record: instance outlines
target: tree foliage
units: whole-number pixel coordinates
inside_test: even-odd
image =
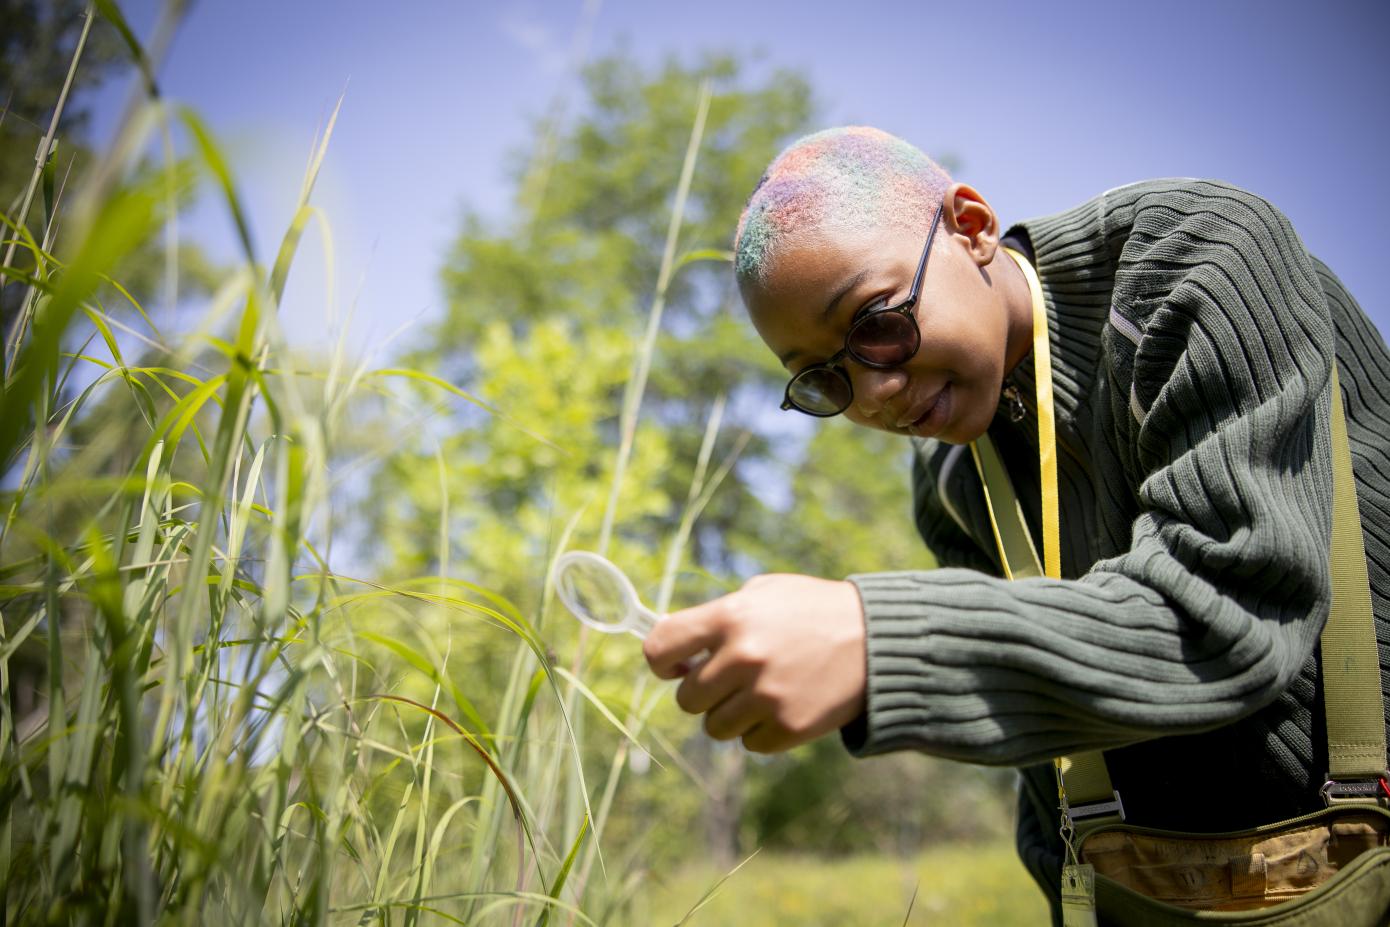
[[[118,73],[131,69],[131,54],[115,27],[86,0],[0,0],[0,210],[12,221],[25,225],[40,243],[70,190],[77,188],[99,161],[86,136],[91,116],[92,92]],[[198,246],[185,242],[172,254],[158,241],[145,242],[122,263],[122,288],[144,304],[166,283],[170,259],[176,257],[180,291],[184,297],[202,295],[211,288],[220,271]],[[8,338],[26,292],[6,277],[0,280],[0,325]],[[14,269],[32,273],[36,262],[25,248],[0,247]],[[192,186],[174,183],[167,188],[178,206],[186,206],[195,195]],[[121,303],[126,296],[112,287],[101,287],[97,302]],[[56,112],[58,117],[50,148],[42,150]],[[38,171],[38,179],[24,215],[20,212]],[[141,171],[149,177],[156,168],[145,162]],[[62,93],[71,73],[71,83],[65,100]]]
[[[36,149],[46,133],[85,23],[86,0],[0,0],[0,111],[5,115],[0,121],[0,207],[14,213],[11,202],[21,195],[33,169]],[[94,20],[73,79],[73,99],[65,106],[59,128],[65,138],[81,133],[91,115],[81,93],[94,87],[124,62],[119,37],[109,23],[99,17]]]
[[[490,579],[519,601],[535,601],[535,572],[505,577],[551,549],[565,520],[583,508],[576,541],[593,540],[616,443],[621,396],[652,295],[701,79],[714,86],[677,251],[728,250],[741,205],[765,165],[786,141],[808,127],[815,108],[809,86],[797,75],[777,71],[754,80],[735,59],[714,55],[689,66],[671,60],[653,71],[621,55],[599,61],[584,72],[582,115],[558,132],[550,160],[518,159],[514,219],[502,226],[468,213],[441,274],[449,309],[415,346],[410,366],[437,371],[496,405],[505,418],[466,409],[435,433],[447,466],[457,556],[487,563]],[[729,395],[721,452],[741,430],[752,434],[741,461],[702,517],[692,562],[707,574],[723,578],[773,567],[827,575],[911,564],[919,547],[906,521],[904,444],[834,424],[818,433],[776,409],[784,373],[744,319],[727,262],[707,261],[685,264],[672,281],[634,458],[619,511],[620,540],[655,554],[678,522],[710,405],[721,392]],[[384,475],[372,497],[388,563],[417,570],[438,558],[436,539],[416,527],[436,522],[442,500],[435,465],[421,454],[416,475],[408,463]],[[718,590],[692,577],[691,595]],[[829,543],[833,537],[859,542],[858,548]],[[560,449],[532,439],[526,432],[543,435]]]

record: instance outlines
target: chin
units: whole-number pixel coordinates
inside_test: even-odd
[[[983,435],[988,429],[993,420],[997,407],[997,403],[986,408],[978,400],[961,404],[955,411],[957,413],[935,437],[946,444],[959,445],[969,444]]]

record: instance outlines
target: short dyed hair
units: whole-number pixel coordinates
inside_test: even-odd
[[[814,232],[904,228],[924,230],[952,181],[946,171],[913,144],[874,127],[850,126],[820,131],[797,140],[772,161],[752,192],[740,218],[735,238],[735,272],[740,285],[764,282],[779,250],[799,235]]]

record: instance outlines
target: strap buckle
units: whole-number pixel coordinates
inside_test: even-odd
[[[1068,805],[1068,811],[1072,820],[1076,821],[1112,815],[1117,815],[1122,823],[1125,819],[1125,812],[1119,791],[1112,791],[1113,801],[1099,801]]]
[[[1360,803],[1383,803],[1390,799],[1390,770],[1377,777],[1337,780],[1329,776],[1319,791],[1326,806]]]

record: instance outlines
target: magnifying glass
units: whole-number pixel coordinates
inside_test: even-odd
[[[588,551],[569,551],[559,557],[555,565],[554,584],[557,593],[569,610],[585,625],[605,633],[630,633],[643,640],[661,618],[641,602],[631,582],[620,569],[604,557]]]
[[[592,551],[568,551],[557,559],[554,576],[554,588],[569,610],[585,625],[604,633],[630,633],[643,640],[663,617],[642,604],[629,578],[612,562]],[[681,674],[699,666],[710,656],[707,650],[683,661]]]

